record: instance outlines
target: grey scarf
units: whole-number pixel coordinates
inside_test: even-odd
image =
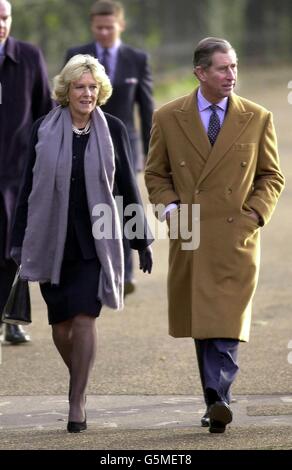
[[[48,114],[40,125],[38,132],[38,142],[36,146],[36,161],[33,171],[33,186],[28,202],[28,214],[27,225],[22,250],[22,257],[21,278],[33,281],[59,283],[65,243],[67,227],[70,183],[72,163],[72,122],[69,108],[57,107]],[[101,264],[101,269],[97,294],[102,303],[112,308],[119,309],[123,308],[123,253],[120,222],[117,208],[112,192],[114,182],[115,164],[113,146],[106,119],[100,108],[96,108],[91,115],[91,131],[85,153],[84,166],[87,197],[92,225],[94,221],[92,213],[93,207],[97,204],[106,204],[111,211],[112,217],[112,238],[95,239],[96,252]]]

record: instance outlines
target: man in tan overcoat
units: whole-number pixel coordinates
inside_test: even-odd
[[[248,341],[251,319],[251,301],[254,294],[258,278],[260,246],[260,230],[270,219],[284,185],[284,178],[280,170],[276,139],[271,113],[262,107],[233,93],[237,75],[237,53],[225,39],[207,38],[199,42],[194,54],[194,72],[200,83],[198,88],[190,94],[168,103],[154,113],[148,161],[146,166],[145,179],[151,203],[165,205],[164,215],[169,225],[186,206],[191,214],[192,205],[198,204],[200,208],[200,243],[196,249],[184,249],[181,233],[170,239],[168,285],[169,319],[169,334],[175,337],[194,337],[202,384],[207,410],[201,421],[202,426],[209,426],[210,432],[224,432],[226,426],[233,419],[230,407],[230,388],[238,370],[237,355],[239,341]]]

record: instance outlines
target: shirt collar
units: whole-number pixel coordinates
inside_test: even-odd
[[[4,43],[0,43],[0,55],[4,55],[5,53],[5,41]]]
[[[109,55],[111,56],[115,54],[119,48],[121,44],[121,40],[118,38],[112,47],[108,48]],[[96,45],[99,58],[102,54],[104,49],[100,44],[101,43],[96,42]]]
[[[199,87],[197,95],[197,100],[199,112],[201,112],[205,110],[211,106],[212,105],[203,95],[201,91],[200,87]],[[226,112],[227,107],[228,103],[228,97],[224,97],[219,103],[216,103],[216,106],[220,108],[222,111]]]

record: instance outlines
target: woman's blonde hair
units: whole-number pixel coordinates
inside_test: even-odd
[[[97,100],[97,106],[105,104],[112,93],[112,87],[109,79],[105,72],[104,68],[97,59],[89,55],[77,54],[70,59],[63,68],[59,75],[55,76],[53,80],[53,88],[52,97],[63,107],[67,106],[69,101],[68,99],[69,89],[71,83],[80,79],[84,73],[90,72],[100,88]]]

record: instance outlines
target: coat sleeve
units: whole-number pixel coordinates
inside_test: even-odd
[[[276,206],[279,197],[284,187],[284,177],[280,170],[279,161],[279,157],[277,149],[277,141],[271,113],[268,113],[260,142],[258,154],[258,159],[254,184],[254,189],[246,204],[251,208],[255,210],[260,216],[262,220],[261,225],[265,224],[269,221]]]
[[[33,126],[31,134],[27,153],[26,166],[23,176],[18,198],[16,206],[16,210],[15,215],[12,233],[12,238],[11,247],[22,247],[26,227],[27,223],[28,207],[28,199],[32,189],[33,177],[33,169],[35,164],[36,158],[35,146],[37,142],[37,133],[42,119],[39,119]]]
[[[35,69],[36,72],[34,81],[32,101],[32,111],[33,121],[35,121],[42,116],[46,114],[52,109],[53,105],[53,101],[51,95],[47,72],[46,65],[42,54],[40,50],[37,50]]]
[[[141,250],[145,248],[153,242],[153,237],[147,222],[139,190],[136,182],[136,178],[131,165],[129,157],[131,153],[131,149],[128,135],[125,127],[119,119],[115,119],[115,123],[114,130],[112,126],[111,133],[115,150],[115,161],[116,165],[115,180],[114,196],[123,196],[123,225],[124,229],[134,216],[136,222],[136,226],[133,230],[137,230],[137,235],[129,240],[131,248],[137,250]],[[131,211],[131,205],[135,204],[137,211],[132,207],[135,211],[131,214],[127,214],[127,210]]]
[[[153,85],[149,62],[146,53],[143,57],[143,61],[141,65],[141,74],[138,83],[136,94],[136,99],[139,109],[140,118],[141,122],[141,129],[143,140],[144,155],[147,155],[149,146],[150,134],[152,118],[154,108],[153,103]]]
[[[145,181],[151,203],[156,205],[161,204],[165,206],[173,202],[179,201],[179,198],[175,191],[173,181],[170,163],[167,149],[167,145],[159,121],[159,119],[156,111],[153,117],[153,123],[151,131],[151,136],[149,148],[149,152],[145,170]]]

